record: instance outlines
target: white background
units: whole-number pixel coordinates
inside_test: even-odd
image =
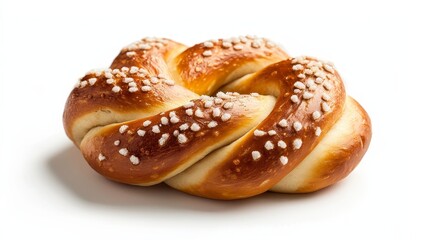
[[[255,239],[428,239],[429,203],[428,193],[429,145],[428,92],[429,70],[429,15],[423,1],[384,2],[368,1],[234,1],[118,1],[112,4],[105,1],[14,1],[1,1],[0,156],[0,239],[106,239],[228,239],[232,238]],[[333,61],[342,75],[349,94],[355,97],[368,111],[373,121],[373,139],[369,150],[361,163],[348,178],[335,186],[314,194],[302,195],[288,195],[269,193],[250,199],[230,202],[208,200],[183,194],[163,185],[147,188],[132,187],[107,181],[89,168],[79,152],[65,136],[62,125],[62,113],[65,101],[76,80],[92,68],[107,67],[122,46],[146,36],[167,37],[190,45],[209,39],[244,35],[253,34],[270,38],[281,45],[292,55],[310,55]]]

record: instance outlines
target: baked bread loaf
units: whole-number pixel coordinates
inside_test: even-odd
[[[364,109],[351,97],[347,96],[340,76],[332,64],[312,57],[291,57],[280,48],[265,38],[247,37],[213,40],[190,47],[165,38],[146,38],[124,47],[108,69],[91,71],[79,80],[66,102],[63,118],[66,134],[81,151],[84,157],[92,168],[108,179],[134,185],[148,186],[164,182],[175,189],[199,196],[216,199],[235,199],[251,197],[269,190],[286,193],[301,193],[319,190],[335,183],[347,176],[358,164],[368,148],[371,137],[371,126],[370,119]]]

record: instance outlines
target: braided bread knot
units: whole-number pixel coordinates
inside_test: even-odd
[[[109,69],[91,71],[78,81],[67,100],[63,117],[65,130],[68,136],[81,151],[91,167],[102,175],[115,181],[137,185],[148,186],[164,182],[172,187],[191,194],[216,199],[234,199],[250,197],[269,190],[279,192],[308,192],[315,191],[335,183],[347,176],[358,164],[368,148],[371,137],[371,122],[365,110],[351,97],[347,96],[340,76],[332,64],[309,57],[290,58],[284,51],[268,40],[251,36],[237,38],[213,40],[190,47],[168,39],[146,38],[126,46],[114,60]]]

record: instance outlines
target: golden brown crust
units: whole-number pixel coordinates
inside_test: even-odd
[[[182,104],[198,96],[187,89],[175,84],[170,84],[171,78],[166,64],[167,60],[184,48],[184,45],[165,39],[158,39],[149,41],[145,38],[124,48],[112,63],[111,67],[107,69],[90,71],[81,79],[71,93],[66,103],[63,119],[67,135],[78,145],[86,132],[96,126],[134,119],[138,116],[149,116]],[[101,122],[92,119],[87,126],[83,126],[90,118],[100,118]],[[112,118],[109,122],[102,121],[103,118]],[[74,128],[86,128],[83,132]],[[143,91],[142,87],[147,87],[147,91]]]
[[[186,45],[164,38],[144,38],[139,41],[130,44],[122,49],[119,55],[115,59],[111,65],[111,69],[136,66],[147,70],[150,75],[154,75],[163,74],[168,76],[169,72],[167,64],[170,61],[183,51],[187,49]]]
[[[342,139],[341,145],[331,149],[331,151],[326,151],[326,157],[322,163],[314,169],[312,176],[312,180],[300,186],[296,191],[300,193],[313,192],[331,185],[341,180],[350,174],[353,169],[357,166],[368,149],[372,134],[370,118],[364,109],[353,99],[351,99],[353,107],[355,115],[352,122],[355,124],[349,125],[349,130],[352,130],[347,138]]]
[[[91,167],[109,179],[135,185],[151,185],[164,181],[172,187],[192,194],[215,199],[233,199],[249,197],[270,190],[284,192],[306,192],[320,189],[336,182],[346,176],[358,163],[369,145],[371,128],[368,116],[356,102],[346,105],[346,96],[341,77],[331,64],[310,57],[288,58],[287,54],[267,40],[250,37],[241,37],[227,40],[219,39],[198,44],[190,48],[168,39],[145,38],[124,48],[116,58],[109,69],[90,72],[80,80],[68,98],[64,113],[64,125],[67,135],[79,147]],[[331,127],[337,135],[346,132],[335,126],[350,114],[354,114],[357,126],[352,134],[326,148],[332,154],[325,154],[313,162],[307,160],[314,152],[323,151],[324,138],[329,139]],[[197,94],[214,94],[219,88],[230,93],[218,92],[215,97]],[[284,180],[299,174],[303,179]]]
[[[171,86],[162,82],[150,87],[150,91],[144,92],[143,91],[131,92],[128,84],[123,81],[123,77],[113,77],[114,83],[110,84],[106,83],[108,78],[102,76],[96,77],[94,73],[90,73],[81,80],[85,81],[96,78],[95,87],[88,87],[88,86],[76,88],[72,91],[66,103],[67,109],[64,113],[63,119],[67,135],[78,144],[84,135],[80,134],[74,134],[73,131],[75,127],[81,128],[83,126],[75,126],[81,118],[89,118],[90,115],[99,113],[106,114],[132,114],[131,119],[137,115],[145,116],[155,114],[164,109],[168,109],[175,106],[167,105],[164,103],[171,103],[178,100],[180,104],[196,97],[195,94],[182,87],[177,85]],[[136,85],[135,88],[140,89],[145,86],[142,82],[143,78],[136,75],[127,74],[126,77],[133,78]],[[94,123],[86,129],[85,134],[92,126],[105,125],[117,122],[117,121],[98,123]],[[111,90],[116,86],[120,89],[117,93]],[[117,120],[123,121],[130,120],[129,118],[121,119]]]
[[[180,171],[196,162],[203,156],[226,143],[235,140],[232,136],[237,129],[244,133],[249,131],[260,120],[267,115],[259,110],[260,105],[275,102],[270,98],[264,97],[238,96],[209,108],[205,107],[202,99],[195,100],[192,107],[181,107],[149,117],[95,129],[87,135],[82,143],[81,151],[92,167],[103,175],[115,181],[141,185],[152,185],[160,182],[171,176],[176,170]],[[188,115],[186,110],[201,111],[202,116]],[[130,156],[137,156],[139,164],[130,164]],[[228,121],[222,121],[222,117],[226,113],[232,116]],[[226,110],[221,107],[228,103],[233,103],[232,108]],[[215,108],[221,109],[219,116],[214,116],[213,112]],[[102,161],[98,160],[99,153],[107,158]],[[126,155],[121,155],[121,149],[126,149]],[[150,120],[148,124],[143,123]]]
[[[223,39],[209,41],[201,43],[189,48],[179,55],[176,61],[178,74],[182,80],[183,86],[199,94],[205,94],[210,95],[221,86],[231,81],[262,68],[270,64],[289,58],[285,52],[266,39],[253,39],[242,37],[241,38]]]
[[[257,91],[264,94],[271,91],[276,93],[277,102],[273,110],[267,118],[254,128],[264,132],[274,131],[277,133],[272,135],[255,136],[254,132],[250,132],[240,139],[238,144],[224,156],[221,162],[207,170],[204,174],[204,179],[186,188],[179,189],[197,195],[222,199],[234,199],[252,196],[267,191],[298,165],[315,146],[320,139],[315,133],[317,128],[328,129],[332,126],[343,112],[345,93],[343,85],[338,73],[326,71],[322,66],[317,67],[318,75],[326,75],[322,82],[311,84],[312,88],[306,86],[314,79],[312,74],[303,78],[298,77],[304,70],[293,70],[292,58],[271,65],[237,83],[225,88],[225,90],[246,93]],[[307,58],[301,63],[305,65],[320,64],[315,59]],[[252,154],[253,150],[259,152],[262,158],[254,160]],[[284,142],[289,146],[284,149],[277,146],[280,140]],[[283,156],[288,158],[288,163],[284,166],[279,159]],[[330,111],[325,111],[321,108],[324,103],[329,104]],[[322,99],[322,94],[329,94],[329,103]],[[292,94],[298,97],[298,103],[291,102]],[[175,187],[175,177],[166,182]],[[302,146],[294,147],[294,141],[302,141]],[[181,174],[185,176],[193,171],[192,167]],[[320,117],[314,120],[313,113],[321,113]],[[265,144],[274,145],[272,149],[267,149]],[[286,126],[281,126],[281,120],[286,121]],[[298,88],[300,93],[294,93]],[[329,84],[329,89],[324,87]]]
[[[303,193],[316,191],[331,185],[346,177],[358,164],[368,149],[372,134],[370,118],[363,108],[352,98],[348,95],[346,103],[346,108],[344,113],[316,147],[303,161],[303,162],[270,190],[280,192]]]

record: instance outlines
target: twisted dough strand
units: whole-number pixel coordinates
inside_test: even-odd
[[[270,190],[281,192],[309,192],[331,185],[348,175],[358,163],[366,151],[370,141],[371,129],[369,117],[356,101],[346,96],[341,77],[331,64],[310,57],[291,58],[268,40],[250,37],[207,41],[189,48],[172,40],[146,38],[125,47],[114,61],[109,69],[90,72],[80,80],[70,95],[64,113],[64,124],[67,134],[80,149],[91,167],[109,179],[126,183],[146,186],[164,182],[177,189],[199,196],[218,199],[233,199],[249,197]]]

